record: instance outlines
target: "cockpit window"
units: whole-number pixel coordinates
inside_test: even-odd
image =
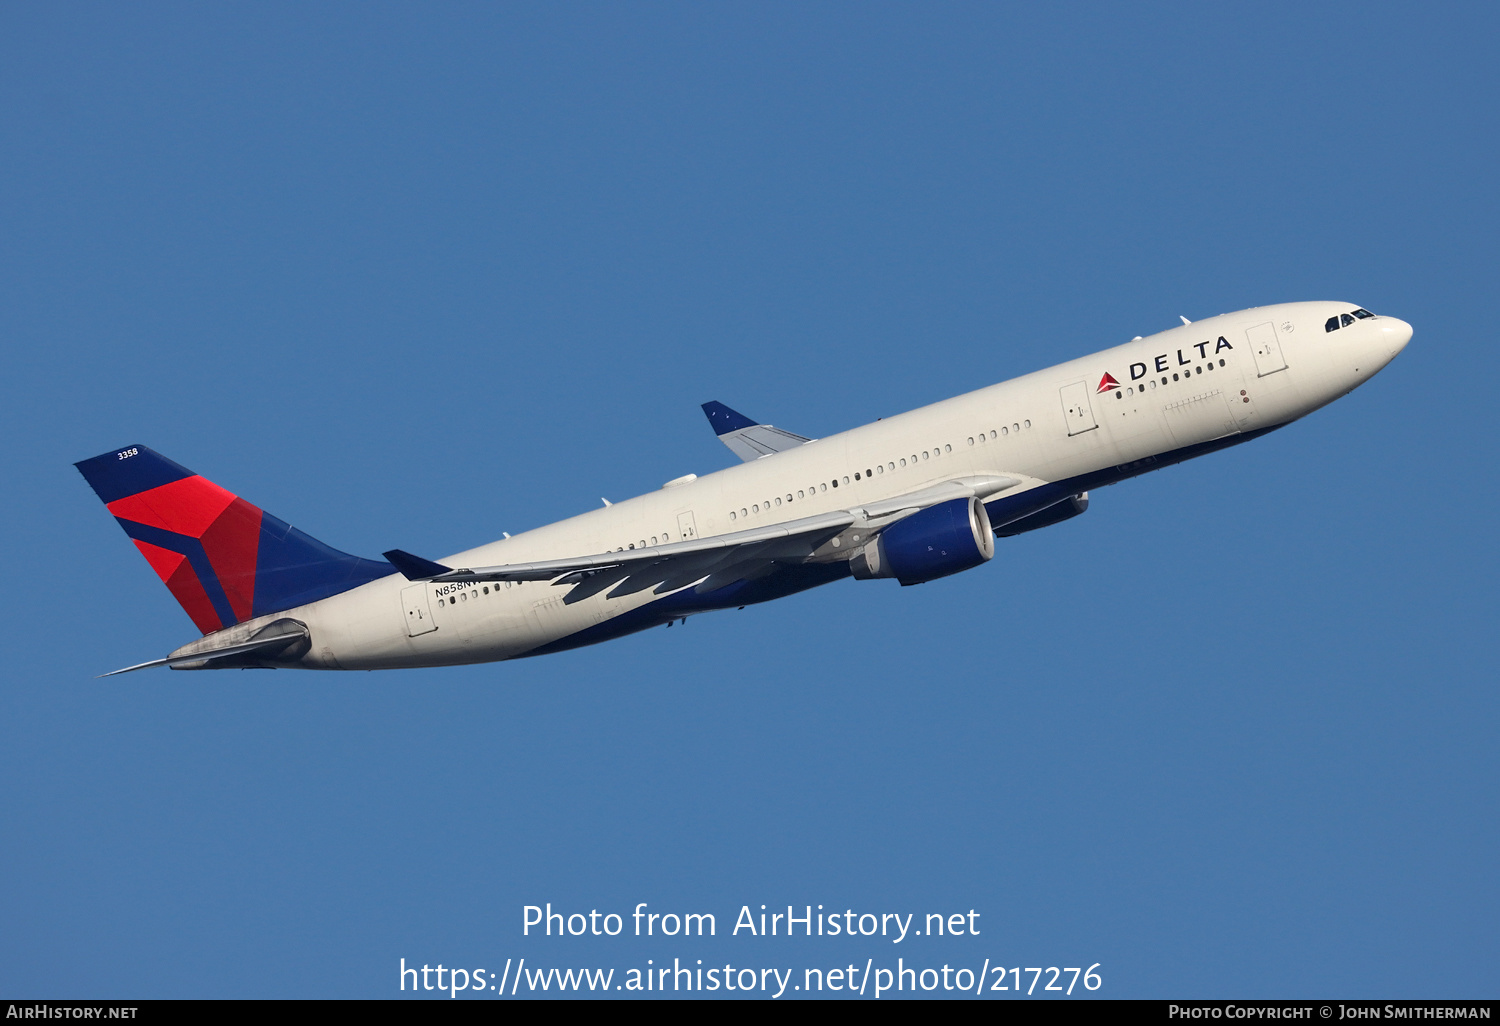
[[[1367,310],[1361,308],[1349,313],[1330,317],[1325,323],[1325,332],[1331,332],[1337,330],[1341,327],[1351,325],[1358,319],[1374,318],[1374,314]]]

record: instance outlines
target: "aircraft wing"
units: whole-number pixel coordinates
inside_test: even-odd
[[[702,592],[772,568],[772,563],[805,563],[826,543],[854,525],[864,525],[872,536],[903,517],[939,502],[974,496],[985,498],[1020,484],[1017,478],[983,476],[956,479],[900,496],[846,509],[689,541],[589,555],[486,567],[451,568],[396,549],[383,554],[409,580],[440,582],[549,581],[556,585],[581,585],[568,594],[567,601],[578,601],[612,586],[614,597],[654,587],[659,595],[697,582]]]
[[[764,424],[758,423],[719,402],[702,403],[702,408],[720,440],[742,461],[748,462],[807,443],[811,439]]]

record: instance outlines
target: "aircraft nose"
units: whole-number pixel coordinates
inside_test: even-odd
[[[1410,324],[1397,318],[1382,316],[1377,323],[1380,327],[1381,337],[1389,352],[1392,359],[1403,350],[1413,336],[1413,330]]]

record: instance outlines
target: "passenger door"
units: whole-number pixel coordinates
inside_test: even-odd
[[[432,616],[429,603],[429,586],[425,583],[418,583],[402,589],[401,596],[409,637],[415,637],[436,630],[437,626]]]
[[[1091,405],[1087,381],[1080,381],[1065,386],[1059,391],[1068,431],[1070,437],[1096,429],[1097,425]]]
[[[1258,376],[1262,377],[1286,369],[1287,365],[1283,356],[1275,323],[1267,322],[1247,329],[1246,333],[1258,371]]]

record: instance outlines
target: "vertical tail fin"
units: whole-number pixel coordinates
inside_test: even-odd
[[[132,446],[74,464],[198,627],[205,634],[264,614],[277,612],[334,595],[395,572],[388,563],[364,559],[335,550],[145,446]]]

